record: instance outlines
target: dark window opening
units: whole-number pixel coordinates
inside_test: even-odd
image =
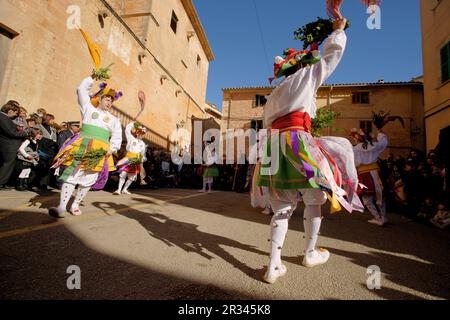
[[[175,34],[177,31],[177,25],[179,20],[178,19],[174,11],[172,11],[171,26],[171,28]]]
[[[255,105],[256,107],[263,106],[266,104],[267,100],[265,97],[266,96],[260,95],[256,95],[255,98]]]
[[[450,78],[450,42],[448,42],[441,50],[440,55],[441,53],[441,82],[443,83],[449,80]]]
[[[251,123],[251,129],[257,130],[257,131],[263,128],[263,121],[261,120],[252,120]]]
[[[352,103],[355,104],[369,104],[370,102],[369,96],[369,92],[359,92],[357,93],[353,93],[352,96]]]

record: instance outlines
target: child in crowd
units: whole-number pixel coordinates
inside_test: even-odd
[[[35,169],[38,164],[39,159],[38,152],[38,141],[42,139],[43,135],[39,129],[30,129],[28,138],[23,142],[18,151],[18,169],[21,170],[19,176],[16,188],[19,191],[24,191],[32,187],[32,183],[36,174]]]
[[[432,224],[442,229],[443,229],[450,225],[450,213],[445,207],[443,204],[439,204],[441,205],[438,205],[438,209],[437,213],[430,221]]]

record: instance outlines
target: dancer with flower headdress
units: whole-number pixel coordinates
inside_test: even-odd
[[[383,185],[380,176],[380,169],[377,162],[380,156],[388,146],[388,139],[386,135],[383,131],[383,127],[390,121],[399,120],[404,128],[404,123],[402,118],[398,116],[389,116],[389,112],[387,113],[379,112],[381,113],[373,113],[373,121],[378,131],[376,140],[362,130],[352,129],[352,135],[357,143],[353,148],[355,160],[355,164],[357,168],[359,181],[364,187],[359,189],[358,191],[362,198],[364,204],[374,218],[367,222],[381,226],[387,223],[386,206],[383,195]]]
[[[342,1],[328,1],[327,4],[334,6],[328,11],[333,13],[334,20],[320,19],[316,22],[309,24],[295,32],[296,38],[304,41],[304,49],[309,45],[312,50],[302,50],[286,49],[283,57],[275,57],[274,76],[270,81],[285,76],[284,80],[276,86],[268,98],[264,109],[265,125],[270,129],[258,179],[258,186],[269,187],[269,198],[274,215],[271,221],[271,250],[269,264],[263,278],[267,283],[273,283],[287,272],[286,266],[281,262],[281,253],[288,227],[288,222],[296,208],[300,198],[304,201],[305,254],[302,263],[305,267],[312,267],[327,263],[331,253],[324,249],[317,249],[316,245],[322,221],[321,207],[329,198],[332,212],[340,211],[342,205],[349,213],[354,210],[363,212],[364,208],[357,194],[358,181],[351,142],[344,138],[332,137],[312,137],[311,118],[315,118],[317,109],[315,97],[318,89],[337,67],[344,53],[347,40],[345,30],[348,26],[347,21],[341,14],[339,10]],[[324,56],[320,55],[318,47],[324,41]]]
[[[99,92],[92,96],[88,95],[95,80],[102,80],[109,79],[108,68],[100,68],[100,62],[98,46],[91,42],[87,34],[82,31],[96,66],[91,75],[82,81],[77,90],[78,99],[82,120],[82,126],[80,132],[65,142],[54,159],[53,168],[66,167],[59,179],[63,182],[61,190],[59,207],[49,208],[49,214],[54,217],[59,218],[65,217],[68,203],[74,191],[78,186],[78,190],[70,210],[71,215],[81,215],[80,204],[90,189],[102,189],[107,182],[109,172],[116,170],[112,156],[120,149],[122,141],[122,129],[119,119],[109,112],[114,102],[121,97],[122,93],[107,87],[107,83],[101,83]]]
[[[359,181],[364,187],[359,189],[359,192],[362,198],[364,204],[374,218],[367,222],[381,226],[383,226],[387,221],[385,204],[383,200],[383,187],[380,176],[380,170],[377,161],[380,155],[386,148],[388,144],[387,136],[380,130],[379,130],[376,141],[369,136],[361,129],[360,130],[352,129],[352,135],[358,143],[354,147],[355,164],[357,167]]]
[[[132,183],[136,181],[141,169],[141,164],[146,161],[145,155],[147,146],[143,140],[142,140],[146,133],[146,128],[139,123],[134,121],[129,123],[125,129],[126,139],[127,137],[126,156],[117,163],[118,171],[120,174],[120,178],[118,188],[114,193],[115,195],[126,194],[131,194],[128,190]]]
[[[125,130],[127,140],[126,153],[125,157],[118,162],[117,165],[120,178],[118,188],[114,193],[115,195],[126,194],[131,194],[128,190],[132,183],[137,180],[137,176],[141,173],[146,174],[142,164],[146,161],[146,152],[147,146],[143,140],[143,137],[147,134],[147,129],[141,124],[137,120],[144,110],[145,107],[146,97],[144,92],[140,90],[138,93],[138,97],[140,104],[140,109],[137,115],[133,119],[133,121],[128,124]],[[143,183],[141,179],[141,186]]]

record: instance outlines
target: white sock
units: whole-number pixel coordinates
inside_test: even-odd
[[[134,181],[132,179],[128,179],[125,184],[123,191],[128,191],[128,189],[130,186]]]
[[[74,209],[78,209],[81,202],[84,199],[91,187],[85,187],[79,186],[76,196],[71,208]]]
[[[120,177],[118,188],[118,191],[121,191],[124,185],[126,180],[126,175],[124,178],[121,174]]]
[[[321,225],[321,205],[306,205],[304,212],[304,218],[305,240],[306,241],[305,248],[305,254],[311,251],[315,250],[315,248],[319,233]]]
[[[213,183],[214,179],[213,181],[213,177],[208,177],[208,182],[209,188],[208,186],[210,192],[211,190],[212,192]]]
[[[364,197],[363,195],[363,202],[366,207],[369,211],[375,218],[376,219],[380,219],[380,215],[375,205],[373,200],[373,196],[369,196],[365,195]]]
[[[207,178],[204,177],[203,180],[203,190],[206,191],[207,182]]]
[[[273,215],[271,222],[271,250],[269,268],[275,268],[281,264],[281,252],[288,229],[288,222],[292,213],[290,211],[278,212]]]
[[[60,203],[58,209],[63,212],[66,211],[68,202],[69,202],[74,190],[75,190],[75,185],[67,183],[63,183],[61,189],[60,199]]]

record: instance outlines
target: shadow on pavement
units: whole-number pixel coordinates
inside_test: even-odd
[[[146,229],[149,235],[159,240],[169,247],[175,246],[180,248],[187,252],[192,252],[197,254],[208,260],[214,259],[214,254],[255,280],[261,281],[262,269],[254,270],[226,251],[223,247],[231,247],[250,252],[267,256],[266,252],[259,250],[253,246],[247,245],[231,239],[199,230],[197,225],[174,220],[167,216],[159,213],[150,213],[131,208],[126,205],[109,202],[93,202],[94,206],[106,212],[107,208],[113,209],[121,215],[130,219],[136,220],[140,225]],[[142,199],[135,199],[145,203],[147,200]]]
[[[374,290],[373,292],[382,298],[389,299],[422,299],[411,294],[383,287],[383,278],[403,287],[408,288],[437,297],[448,299],[450,298],[450,275],[448,265],[438,265],[419,261],[407,258],[385,253],[370,251],[366,253],[351,252],[335,248],[330,248],[331,252],[348,258],[354,263],[365,268],[372,265],[379,265],[382,275],[381,286],[381,290]],[[435,280],[440,278],[440,282]]]
[[[198,284],[156,272],[97,252],[87,247],[63,225],[47,230],[36,231],[17,237],[0,239],[0,255],[2,259],[0,266],[0,299],[96,299],[100,298],[111,299],[254,299],[239,293],[229,293],[213,286]],[[450,234],[421,225],[402,221],[399,216],[391,215],[393,222],[387,227],[381,228],[368,224],[369,215],[361,213],[329,215],[326,205],[323,209],[325,218],[320,236],[350,242],[385,252],[362,253],[346,251],[339,248],[329,248],[331,253],[349,258],[352,263],[366,268],[376,263],[389,280],[399,285],[437,297],[450,298],[450,240]],[[266,256],[267,252],[234,240],[201,231],[198,225],[177,221],[157,212],[147,213],[121,203],[96,201],[92,205],[104,211],[107,207],[127,218],[135,220],[147,230],[150,235],[168,246],[176,246],[186,251],[195,253],[208,260],[219,257],[252,278],[261,281],[262,269],[254,270],[227,252],[224,247],[231,247]],[[231,218],[265,224],[268,232],[271,217],[260,214],[258,209],[251,209],[248,195],[229,192],[220,192],[203,196],[169,201],[174,204],[201,210]],[[12,226],[26,227],[30,224],[47,224],[55,221],[46,215],[29,212],[24,209],[20,214],[1,217],[0,232]],[[67,265],[78,264],[86,275],[83,279],[87,285],[79,292],[68,291],[65,286]],[[37,195],[29,200],[29,207],[47,208],[59,203],[59,193]],[[379,297],[389,299],[420,299],[414,295],[389,288],[374,291]],[[290,230],[303,232],[302,213],[304,207],[300,205],[290,222]],[[144,198],[132,198],[137,202],[154,204],[149,197],[158,199],[158,194],[135,192]],[[283,260],[298,264],[300,257],[283,257]],[[404,254],[419,258],[422,262],[394,254]],[[156,296],[157,291],[164,292],[164,296]],[[167,201],[167,195],[162,195],[160,200]]]
[[[256,298],[237,292],[229,291],[210,284],[197,283],[163,273],[103,254],[89,247],[65,226],[60,226],[47,230],[41,230],[15,237],[0,239],[0,299],[14,300],[19,299],[138,299],[165,300],[203,300],[210,299],[229,300],[254,299]],[[81,290],[69,290],[66,285],[69,275],[65,272],[70,265],[78,265],[81,270]]]
[[[448,252],[450,248],[450,234],[446,232],[405,220],[399,215],[391,213],[388,217],[393,221],[382,228],[366,222],[372,217],[367,213],[347,213],[329,214],[329,205],[324,205],[322,211],[325,218],[322,223],[321,236],[353,243],[375,249],[394,253],[390,254],[375,252],[370,255],[349,252],[338,249],[330,249],[331,253],[347,257],[351,256],[352,262],[366,268],[377,260],[383,272],[388,272],[390,280],[400,285],[428,294],[439,297],[450,298],[450,256]],[[249,194],[238,194],[230,192],[222,192],[205,195],[201,198],[191,198],[172,201],[172,203],[197,209],[237,219],[266,224],[268,229],[271,217],[260,214],[258,209],[251,208]],[[299,206],[289,223],[289,229],[303,232],[303,205],[299,202]],[[390,298],[408,299],[408,294],[400,292],[396,295],[395,290],[385,290],[377,292],[381,297]],[[300,260],[300,251],[298,257],[283,257],[283,260],[298,264]],[[425,262],[416,261],[394,254],[405,254],[417,257]],[[442,283],[436,283],[435,278],[442,278]]]

